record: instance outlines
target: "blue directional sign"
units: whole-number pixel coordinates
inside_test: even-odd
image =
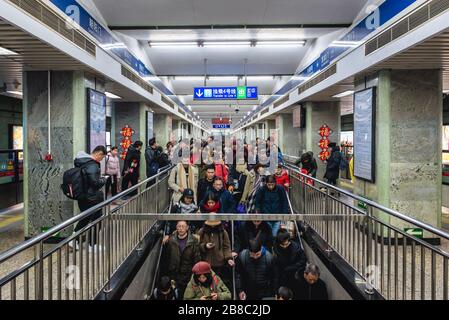
[[[202,87],[194,88],[194,100],[239,100],[254,99],[258,99],[258,87],[252,87],[240,86],[238,87]]]
[[[230,129],[231,127],[231,125],[229,124],[213,124],[212,127],[213,125],[213,129]]]

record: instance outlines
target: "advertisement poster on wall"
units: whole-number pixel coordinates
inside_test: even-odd
[[[94,148],[100,145],[106,146],[106,96],[102,93],[92,89],[87,89],[88,105],[88,126],[89,130],[88,141],[88,147],[91,153]]]
[[[354,96],[354,173],[355,177],[374,183],[375,181],[375,117],[376,95],[376,88],[372,87],[355,93]]]
[[[154,127],[153,123],[154,123],[153,119],[154,117],[152,112],[150,111],[146,111],[146,129],[147,127],[146,133],[146,138],[147,144],[149,140],[154,137]]]

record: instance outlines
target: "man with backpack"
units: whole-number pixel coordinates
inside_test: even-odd
[[[64,173],[62,188],[66,196],[74,200],[77,200],[80,211],[83,212],[99,204],[104,201],[104,196],[101,190],[106,183],[107,179],[101,176],[100,164],[108,152],[104,146],[97,146],[90,155],[83,151],[79,152],[76,157],[74,162],[75,168],[69,170]],[[78,222],[74,231],[76,232],[82,229],[90,223],[100,218],[102,214],[102,210],[100,209]],[[95,239],[91,240],[91,244],[95,244]]]

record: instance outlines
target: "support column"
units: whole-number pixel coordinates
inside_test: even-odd
[[[319,179],[323,179],[325,172],[326,164],[318,158],[321,151],[319,144],[321,137],[319,134],[319,129],[326,123],[333,131],[329,138],[330,142],[335,142],[339,145],[340,129],[340,106],[339,102],[306,102],[306,116],[305,143],[304,143],[306,151],[312,151],[317,161],[318,166],[317,177]]]
[[[78,210],[75,202],[66,198],[60,189],[63,172],[73,167],[73,162],[77,152],[81,150],[86,150],[87,138],[87,121],[86,88],[89,84],[83,72],[71,71],[51,71],[51,116],[50,120],[51,136],[51,147],[53,162],[44,161],[48,148],[48,71],[29,71],[23,73],[24,93],[24,188],[25,237],[31,237],[41,233],[43,229],[52,227],[72,217]]]
[[[437,227],[441,227],[442,204],[441,206],[442,182],[441,168],[442,164],[442,75],[440,70],[387,70],[379,72],[376,117],[376,183],[371,183],[356,179],[355,186],[355,192],[365,196],[385,206]],[[391,220],[400,229],[408,226],[397,222],[397,218]],[[388,220],[387,215],[381,215],[381,219]],[[358,86],[359,91],[364,86]]]
[[[302,151],[305,147],[302,138],[302,133],[303,129],[297,128],[293,128],[293,114],[289,113],[290,114],[279,114],[276,121],[277,125],[278,133],[278,143],[281,150],[285,155],[298,156]]]
[[[167,114],[155,114],[154,117],[154,129],[155,135],[159,145],[165,145],[169,141],[173,140],[174,138],[178,139],[178,137],[174,137],[173,134],[173,119],[171,115]]]

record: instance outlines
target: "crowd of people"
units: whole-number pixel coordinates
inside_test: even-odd
[[[234,289],[241,300],[252,300],[276,297],[282,300],[295,299],[327,299],[326,285],[319,278],[320,272],[317,266],[307,263],[307,258],[297,238],[279,221],[251,221],[230,223],[226,221],[209,220],[205,221],[179,221],[175,223],[167,223],[163,254],[160,283],[153,293],[153,299],[201,299],[222,300],[231,298],[230,288]],[[273,141],[258,139],[255,145],[244,144],[243,161],[239,162],[236,157],[238,141],[234,140],[230,147],[234,161],[227,163],[223,155],[217,159],[217,150],[209,147],[215,141],[213,136],[199,145],[182,141],[175,145],[169,141],[164,151],[158,144],[155,138],[150,139],[144,155],[147,179],[153,177],[162,169],[173,163],[168,182],[172,195],[171,213],[184,214],[206,213],[210,214],[225,213],[290,214],[288,194],[290,185],[289,173],[284,169],[282,151]],[[143,142],[137,140],[129,148],[121,170],[117,147],[112,147],[108,153],[103,145],[95,148],[91,154],[79,153],[75,161],[75,167],[80,169],[87,179],[82,179],[86,193],[77,199],[81,212],[104,201],[102,187],[106,185],[106,194],[116,195],[121,184],[121,192],[138,183]],[[327,162],[325,178],[332,184],[336,184],[340,167],[341,155],[336,145],[331,145],[331,155]],[[306,174],[316,178],[318,165],[312,152],[305,152],[297,164]],[[75,230],[80,230],[88,224],[101,216],[101,210],[79,222]],[[101,175],[100,164],[106,156],[105,171],[107,178]],[[133,197],[137,191],[132,191],[127,197]],[[146,187],[150,187],[155,181],[149,181]],[[278,154],[276,158],[271,155],[273,151]]]

